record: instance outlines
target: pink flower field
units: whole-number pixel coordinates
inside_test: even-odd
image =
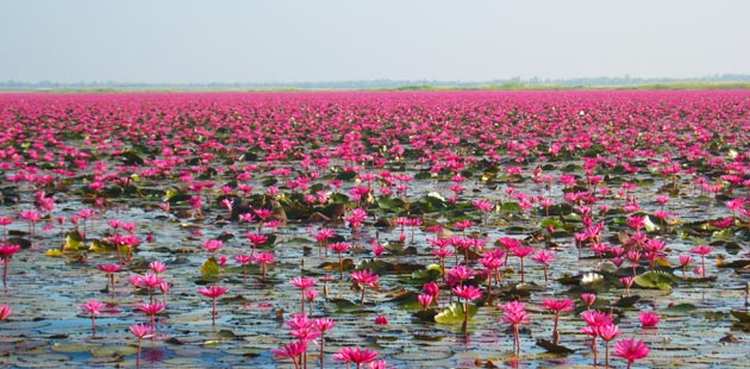
[[[750,345],[750,90],[570,90],[507,92],[473,91],[401,92],[113,93],[1,93],[0,98],[0,259],[3,286],[0,295],[0,368],[557,368],[745,368]]]

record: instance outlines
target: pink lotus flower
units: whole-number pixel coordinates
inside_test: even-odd
[[[693,260],[691,256],[689,255],[680,255],[679,257],[679,261],[682,271],[683,278],[686,278],[687,269],[692,262]]]
[[[625,276],[627,277],[622,277],[620,278],[620,282],[622,283],[625,288],[625,295],[628,296],[630,295],[630,290],[634,283],[635,279],[633,276]]]
[[[320,337],[319,344],[320,342],[320,350],[319,354],[320,358],[320,365],[322,369],[324,361],[325,334],[330,331],[335,327],[335,321],[329,318],[320,318],[312,321],[312,327],[319,333]]]
[[[440,293],[440,289],[439,285],[435,282],[428,282],[424,284],[422,289],[424,293],[426,293],[436,298],[438,297]]]
[[[350,214],[346,216],[346,220],[352,228],[352,229],[357,230],[362,227],[367,217],[367,212],[361,208],[357,208],[352,210]]]
[[[134,324],[129,327],[130,332],[139,340],[141,340],[145,338],[147,338],[151,335],[153,331],[151,327],[147,325],[141,324]]]
[[[252,248],[257,248],[267,243],[269,239],[267,235],[259,233],[251,232],[247,232],[246,236],[248,240],[251,244]]]
[[[136,367],[138,368],[140,367],[141,345],[143,339],[151,337],[153,333],[152,327],[147,325],[141,324],[134,324],[129,327],[130,331],[135,338],[136,336],[137,342]]]
[[[512,326],[514,338],[514,352],[516,356],[520,356],[520,325],[529,323],[529,317],[524,304],[518,301],[513,301],[499,306],[503,312],[503,322]]]
[[[386,250],[386,248],[376,240],[373,240],[371,244],[372,254],[373,252],[374,257],[380,257]]]
[[[375,274],[368,270],[363,270],[357,271],[351,273],[352,280],[358,285],[361,290],[361,296],[360,303],[364,305],[365,299],[365,295],[366,287],[374,288],[378,284],[379,280],[379,275]]]
[[[315,279],[310,277],[295,277],[289,282],[294,286],[302,290],[314,287],[316,283]]]
[[[267,275],[268,270],[268,266],[275,262],[275,254],[271,251],[266,252],[260,252],[255,256],[254,261],[261,266],[261,276],[264,281]]]
[[[234,258],[235,262],[241,266],[246,266],[252,263],[254,259],[254,257],[249,255],[236,255]]]
[[[8,317],[12,314],[12,310],[9,306],[9,305],[4,304],[0,304],[0,321],[7,320]]]
[[[656,328],[660,321],[660,316],[652,311],[645,311],[640,313],[639,318],[642,328]]]
[[[378,356],[378,352],[367,349],[356,347],[345,347],[340,350],[334,355],[334,359],[337,361],[348,364],[353,363],[357,369],[361,369],[362,364],[370,363],[376,360]]]
[[[433,301],[433,296],[429,294],[422,293],[417,296],[417,300],[420,305],[422,308],[422,310],[426,310],[432,305]]]
[[[594,310],[587,310],[582,313],[581,316],[588,326],[595,327],[599,327],[604,325],[608,325],[613,323],[612,316],[606,313]]]
[[[208,240],[204,242],[203,247],[204,249],[210,253],[213,253],[217,251],[223,247],[223,242],[220,240],[211,239],[213,240]]]
[[[305,290],[303,292],[305,300],[305,301],[310,302],[316,301],[315,300],[315,298],[318,297],[318,291],[312,288]]]
[[[10,262],[13,255],[20,251],[20,246],[13,244],[0,244],[0,259],[3,263],[3,287],[7,289],[7,279],[9,268]]]
[[[289,282],[294,286],[300,290],[301,296],[301,301],[300,313],[304,314],[305,310],[305,303],[306,297],[305,292],[309,289],[313,288],[316,284],[316,279],[309,277],[295,277]]]
[[[447,275],[448,280],[452,283],[449,284],[461,284],[464,282],[470,280],[474,276],[475,272],[470,268],[463,265],[460,265],[448,270]]]
[[[388,369],[387,366],[387,364],[385,360],[376,360],[374,361],[369,363],[369,368],[367,369]]]
[[[493,203],[490,201],[483,199],[476,199],[472,201],[472,205],[479,210],[484,213],[488,213],[492,211],[495,207]]]
[[[386,316],[382,315],[377,315],[374,321],[374,322],[377,326],[378,325],[384,326],[389,324],[389,322]]]
[[[597,348],[596,339],[599,334],[599,328],[605,326],[614,324],[612,317],[609,314],[594,310],[586,310],[581,315],[582,319],[586,322],[587,326],[582,329],[582,333],[589,335],[591,338],[591,348],[593,356],[594,365],[596,366],[597,360]]]
[[[160,288],[165,279],[155,274],[149,273],[143,276],[132,276],[130,280],[133,285],[138,288],[146,289],[149,294],[150,300],[153,300],[153,294],[155,290]]]
[[[523,283],[525,282],[524,275],[525,277],[524,266],[524,258],[532,254],[536,250],[532,247],[524,246],[517,246],[510,250],[514,255],[520,259],[520,272],[519,270],[520,278],[520,282]]]
[[[86,314],[94,316],[99,316],[102,312],[102,308],[107,305],[100,301],[95,299],[87,300],[83,305],[82,303],[81,308]]]
[[[217,316],[216,302],[218,298],[224,295],[229,289],[223,287],[217,286],[211,286],[209,287],[203,287],[198,289],[198,292],[202,295],[212,300],[212,309],[211,311],[212,325],[215,325],[215,321]]]
[[[101,314],[102,310],[105,306],[105,304],[95,299],[92,299],[81,305],[83,312],[90,316],[92,323],[92,336],[96,336],[96,325],[95,321],[96,317]]]
[[[538,263],[543,265],[545,282],[548,282],[548,270],[550,265],[555,259],[555,253],[551,251],[545,250],[540,250],[536,255],[532,256],[532,260]]]
[[[155,302],[151,303],[141,303],[136,305],[136,309],[140,311],[146,315],[149,316],[152,328],[156,331],[156,316],[162,312],[166,309],[166,304],[159,302]]]
[[[552,335],[552,342],[559,345],[560,337],[558,327],[560,314],[564,312],[570,312],[575,308],[575,304],[573,300],[569,299],[547,299],[543,301],[544,307],[555,314]]]
[[[478,299],[482,297],[481,289],[473,286],[457,286],[452,289],[452,291],[457,297],[466,301],[473,301]]]
[[[591,309],[596,300],[596,295],[592,293],[583,293],[579,296],[584,303],[586,305],[587,309]]]
[[[41,215],[39,212],[32,210],[24,210],[19,213],[19,217],[29,222],[29,233],[32,239],[35,235],[35,226],[41,219]]]
[[[325,244],[327,241],[335,236],[335,231],[332,229],[326,228],[322,228],[315,234],[315,238],[317,242],[321,244]]]
[[[295,369],[302,369],[302,357],[307,351],[308,345],[308,341],[302,340],[298,340],[282,346],[280,349],[271,350],[275,359],[291,359]]]
[[[632,365],[635,361],[647,357],[651,350],[648,347],[643,341],[635,339],[622,339],[615,344],[615,355],[624,359],[628,362],[627,368],[630,369]]]
[[[465,334],[467,330],[469,312],[469,302],[476,300],[482,297],[481,289],[471,286],[458,285],[452,289],[453,294],[463,301],[463,308],[464,316],[462,328]]]
[[[154,272],[154,273],[159,274],[166,272],[167,268],[166,264],[162,262],[158,261],[154,261],[149,264],[149,269]]]
[[[343,253],[348,252],[351,247],[350,243],[342,242],[338,242],[327,245],[329,246],[327,247],[337,254],[338,254],[339,270],[339,279],[343,279]]]
[[[713,248],[707,245],[698,245],[698,246],[691,248],[690,251],[692,253],[697,254],[701,256],[701,263],[700,274],[702,278],[705,278],[705,257],[710,254],[713,250]]]
[[[273,211],[269,209],[255,209],[254,212],[256,216],[257,216],[264,222],[271,218],[272,214],[273,216]]]
[[[240,222],[248,223],[252,223],[255,219],[255,215],[252,213],[243,213],[245,214],[240,214],[239,217]]]
[[[605,368],[609,368],[609,342],[611,341],[619,335],[619,330],[617,325],[611,324],[605,324],[607,325],[602,325],[595,328],[597,334],[605,343]]]
[[[287,236],[298,236],[308,213],[332,226],[344,219],[358,245],[339,254],[339,267],[350,252],[353,266],[423,262],[424,257],[436,259],[441,267],[441,285],[429,285],[418,299],[426,310],[438,303],[440,288],[474,287],[490,299],[509,257],[520,257],[518,249],[534,245],[533,259],[547,274],[554,263],[543,255],[553,250],[555,223],[564,217],[566,227],[578,224],[567,220],[568,207],[581,219],[574,235],[577,250],[559,249],[560,272],[589,270],[596,261],[571,259],[569,253],[589,249],[601,260],[637,271],[646,259],[653,270],[662,258],[677,259],[679,252],[651,236],[645,213],[664,221],[659,233],[666,240],[674,240],[686,225],[672,226],[668,193],[678,194],[680,215],[694,208],[689,218],[704,219],[704,236],[717,229],[732,242],[739,241],[750,219],[750,166],[747,91],[720,91],[565,91],[524,93],[472,92],[264,94],[0,94],[0,170],[12,188],[4,189],[7,219],[0,218],[4,231],[21,210],[33,212],[15,228],[56,227],[62,234],[82,227],[82,237],[87,245],[94,216],[106,217],[96,223],[97,239],[117,246],[124,270],[139,242],[135,224],[112,216],[136,216],[158,205],[168,213],[140,219],[143,223],[185,219],[191,210],[202,227],[184,230],[186,238],[224,232],[236,234],[252,222],[257,234],[284,225],[280,204],[290,218],[290,232],[280,232],[278,254],[265,254],[254,248],[238,264],[268,266],[276,257],[285,259],[279,275],[288,275],[290,257],[305,257],[302,273],[321,273],[324,294],[331,279],[317,265],[325,260],[301,253],[308,248],[286,246]],[[390,231],[379,226],[391,217],[400,217],[397,224],[415,233],[424,220],[424,231],[435,237],[426,250],[421,242],[412,244],[418,255],[404,255],[394,249],[390,256],[373,264],[366,258],[387,255],[377,237],[394,238]],[[521,213],[501,216],[529,242],[498,240],[500,253],[484,249],[484,235],[499,232],[485,222],[498,198],[519,205]],[[302,348],[286,351],[301,366],[306,365],[306,348],[325,340],[310,322],[289,332]],[[151,268],[149,275],[132,277],[133,286],[150,295],[172,289],[159,268]],[[107,254],[66,253],[66,271],[86,273],[85,266],[100,263]],[[689,253],[699,264],[687,257],[679,264],[686,276],[688,267],[704,278],[711,270],[704,259],[716,253]],[[712,220],[697,192],[727,203],[721,219]],[[583,330],[593,340],[617,340],[596,320]],[[370,247],[360,236],[369,220],[378,224]],[[32,269],[23,277],[56,277],[35,271],[36,254],[23,261]],[[400,267],[395,276],[389,271],[388,290],[404,287]],[[380,207],[386,198],[408,205],[397,213]],[[316,288],[300,288],[303,305],[317,298]],[[213,257],[223,266],[223,249],[232,256],[242,251],[228,244]],[[529,298],[542,300],[560,291],[543,287]],[[152,195],[169,187],[179,194],[154,202]],[[341,237],[317,237],[321,253]],[[642,179],[672,182],[673,187],[640,186]],[[268,309],[267,304],[285,305],[283,301],[249,303],[244,307]],[[479,215],[484,222],[454,221],[453,217]],[[617,213],[622,209],[629,219],[622,234]],[[240,218],[240,224],[223,222],[229,209]],[[82,202],[98,208],[69,213]],[[374,360],[361,366],[381,369],[386,363]],[[596,307],[594,295],[580,303],[590,309]],[[541,208],[549,220],[539,219],[533,208]],[[325,313],[332,305],[326,301],[316,313]],[[738,276],[726,272],[721,278],[737,281]],[[746,258],[742,250],[729,263]],[[243,284],[245,289],[274,287]],[[160,225],[147,223],[145,234]],[[45,237],[44,242],[58,242],[60,237]],[[544,229],[530,230],[540,222],[547,224]],[[436,213],[422,205],[439,205]],[[174,283],[182,294],[183,280]],[[432,191],[448,197],[426,196]],[[460,252],[465,260],[452,260]],[[142,264],[129,266],[140,272]],[[177,263],[180,270],[191,266]]]
[[[691,248],[690,252],[703,256],[710,254],[713,250],[710,246],[706,245],[701,245]]]
[[[322,333],[325,333],[331,330],[335,327],[335,321],[329,318],[322,318],[318,319],[314,319],[313,324],[318,331]]]

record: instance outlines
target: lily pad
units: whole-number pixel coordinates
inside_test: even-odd
[[[543,339],[537,339],[536,342],[537,346],[544,348],[548,352],[559,355],[567,355],[571,354],[575,352],[575,350],[566,347],[561,345],[556,344],[550,341]]]
[[[416,271],[411,274],[411,279],[418,283],[425,283],[437,280],[442,276],[442,269],[440,265],[436,264],[429,264],[425,269]]]
[[[134,354],[137,352],[137,348],[133,346],[127,345],[114,345],[110,346],[102,346],[94,348],[90,350],[92,356],[97,357],[105,357],[122,356],[126,356]]]
[[[398,213],[404,211],[407,205],[404,201],[398,198],[386,197],[382,197],[377,200],[377,204],[380,209],[387,212]]]
[[[458,302],[454,302],[447,308],[435,315],[434,319],[436,323],[449,325],[462,324],[464,320],[464,316],[465,314],[463,304]],[[470,320],[477,312],[478,308],[474,305],[469,303],[468,308],[468,316]]]
[[[78,251],[84,246],[83,242],[83,238],[81,234],[76,230],[68,232],[65,236],[65,241],[63,249],[65,251]]]
[[[641,288],[650,289],[659,289],[665,291],[671,291],[673,283],[676,281],[676,277],[670,274],[664,272],[656,271],[649,271],[636,276],[634,281],[636,285]]]
[[[743,323],[750,323],[750,312],[746,311],[732,310],[731,315],[736,319]]]
[[[427,309],[429,310],[420,310],[414,313],[415,318],[416,317],[420,320],[426,322],[435,322],[435,318],[438,313],[436,310],[432,309]]]
[[[201,275],[203,280],[210,281],[215,280],[218,278],[220,271],[220,267],[218,263],[214,257],[209,257],[202,265],[200,268]]]

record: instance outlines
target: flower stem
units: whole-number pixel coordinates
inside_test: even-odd
[[[605,341],[605,368],[609,369],[609,341]]]
[[[216,312],[216,298],[212,299],[212,309],[211,313],[212,319],[212,326],[215,326]]]

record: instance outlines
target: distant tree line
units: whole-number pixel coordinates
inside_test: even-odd
[[[620,77],[596,77],[555,79],[534,77],[525,79],[519,77],[484,81],[395,80],[385,79],[350,81],[290,82],[276,82],[260,83],[248,82],[226,83],[215,82],[209,83],[125,83],[109,81],[62,83],[51,81],[25,82],[9,80],[0,82],[0,90],[171,90],[272,90],[297,89],[304,90],[327,89],[384,89],[407,90],[457,88],[462,89],[499,88],[535,88],[554,87],[567,88],[612,87],[659,86],[679,85],[698,86],[705,84],[733,84],[741,85],[750,84],[750,75],[742,74],[719,74],[694,78],[642,78],[626,76]]]

